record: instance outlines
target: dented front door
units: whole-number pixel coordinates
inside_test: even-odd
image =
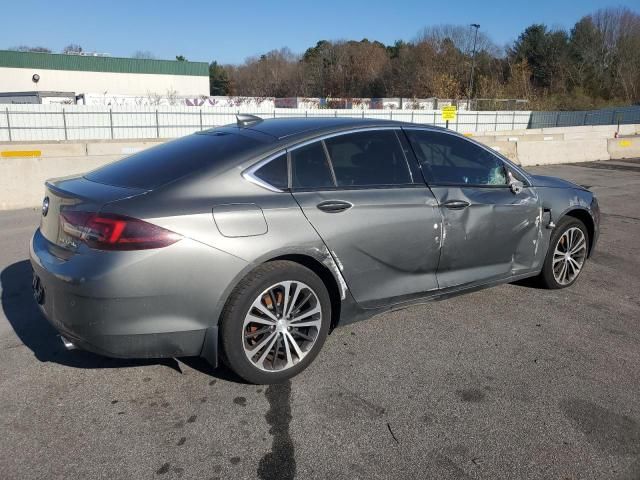
[[[537,266],[540,255],[545,255],[540,250],[540,209],[538,197],[534,188],[526,187],[519,194],[515,194],[506,186],[469,186],[432,186],[431,188],[441,208],[443,223],[441,254],[437,275],[439,287],[445,288],[502,279],[530,271]]]

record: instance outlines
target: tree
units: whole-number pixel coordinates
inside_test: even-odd
[[[178,55],[175,57],[177,62],[178,61],[186,62],[188,60],[182,55]]]
[[[229,95],[230,91],[230,82],[226,71],[224,67],[220,65],[214,60],[209,66],[210,90],[210,95],[219,96]]]
[[[132,58],[137,59],[154,59],[156,58],[154,54],[150,51],[146,51],[138,50],[132,56]]]
[[[533,84],[538,87],[551,87],[553,83],[558,81],[561,74],[568,51],[568,37],[566,32],[559,30],[549,31],[545,25],[535,24],[526,28],[516,41],[508,53],[516,63],[526,61],[531,71],[531,79]]]
[[[73,44],[70,44],[65,47],[64,48],[62,52],[64,54],[80,54],[83,52],[83,48],[80,45],[71,43]]]
[[[9,50],[23,52],[29,52],[48,53],[52,53],[51,49],[45,47],[39,46],[32,47],[24,45],[9,48]]]

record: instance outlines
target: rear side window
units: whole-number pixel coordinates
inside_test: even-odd
[[[85,177],[89,180],[104,184],[124,187],[148,189],[162,185],[182,177],[202,168],[233,161],[243,154],[247,153],[263,143],[249,137],[221,132],[214,134],[195,134],[171,141],[135,154],[89,173]]]
[[[284,189],[288,188],[288,170],[286,154],[284,154],[270,161],[259,169],[255,171],[254,176],[272,186],[280,189]]]
[[[316,142],[311,144],[291,151],[292,187],[300,189],[319,188],[331,188],[335,186],[331,170],[328,162],[321,142]]]
[[[342,135],[330,138],[325,141],[335,174],[338,187],[345,187],[399,185],[412,183],[410,171],[402,149],[395,132],[390,130],[382,130],[378,131],[368,131]]]
[[[407,135],[412,145],[428,181],[435,185],[465,185],[488,186],[506,186],[507,182],[505,166],[499,158],[483,148],[465,139],[449,134],[427,131],[407,130]]]

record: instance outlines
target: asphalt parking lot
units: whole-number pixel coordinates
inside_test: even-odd
[[[121,361],[63,349],[54,331],[40,315],[31,296],[27,243],[40,218],[37,210],[0,212],[0,271],[2,302],[0,317],[0,477],[6,479],[55,478],[249,478],[272,479],[343,478],[640,479],[640,161],[613,161],[529,169],[536,173],[556,175],[590,187],[598,194],[603,214],[600,244],[576,286],[560,291],[545,291],[526,285],[509,285],[387,314],[334,331],[310,368],[287,384],[265,387],[242,384],[225,369],[213,371],[197,360]]]

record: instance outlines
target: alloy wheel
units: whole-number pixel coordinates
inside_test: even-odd
[[[552,267],[555,280],[561,285],[567,285],[571,283],[576,279],[584,264],[587,253],[587,247],[585,235],[581,229],[577,227],[571,227],[564,232],[559,238],[554,250]]]
[[[254,300],[245,317],[242,330],[244,351],[247,358],[256,367],[265,371],[282,371],[292,367],[301,361],[314,346],[322,324],[322,308],[318,297],[311,287],[299,281],[282,281],[267,288]]]

